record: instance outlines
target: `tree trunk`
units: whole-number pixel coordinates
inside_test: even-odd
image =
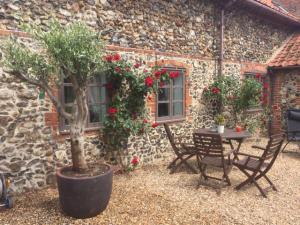
[[[83,172],[87,170],[88,168],[85,157],[84,144],[84,129],[87,121],[88,111],[86,92],[84,88],[74,88],[76,103],[73,108],[73,119],[70,124],[71,151],[72,156],[73,170],[74,171],[79,172]]]

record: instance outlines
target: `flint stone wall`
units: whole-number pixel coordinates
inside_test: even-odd
[[[112,45],[149,50],[155,50],[165,54],[151,54],[142,51],[138,52],[121,51],[122,57],[126,57],[132,61],[136,60],[150,62],[157,60],[170,60],[179,62],[189,67],[188,82],[188,89],[191,100],[191,105],[187,110],[188,121],[171,124],[171,128],[175,135],[189,135],[195,127],[210,126],[212,122],[211,112],[201,100],[203,88],[211,83],[217,74],[217,63],[219,48],[219,12],[218,1],[202,0],[176,0],[172,1],[144,0],[139,1],[131,0],[91,0],[79,1],[55,0],[39,1],[34,0],[22,1],[16,1],[2,0],[0,10],[0,29],[20,29],[21,22],[34,23],[46,27],[47,22],[52,18],[56,18],[63,24],[73,21],[83,20],[90,26],[99,31],[102,38]],[[53,135],[52,127],[46,126],[45,114],[52,112],[52,107],[48,99],[39,100],[37,89],[29,85],[21,84],[0,68],[0,170],[8,173],[13,178],[13,187],[15,191],[22,191],[34,188],[38,188],[55,181],[54,176],[56,167],[70,163],[69,144],[68,139],[55,138],[59,133]],[[272,25],[245,11],[233,8],[226,16],[225,43],[225,53],[224,74],[231,76],[241,76],[242,61],[265,63],[291,33],[291,30],[280,25]],[[139,137],[131,137],[127,146],[129,160],[133,154],[139,156],[142,163],[151,163],[157,160],[167,157],[171,154],[170,147],[162,127],[159,126],[146,135]],[[88,160],[96,160],[102,157],[104,153],[104,145],[97,136],[87,137],[85,146]],[[177,57],[172,53],[178,53]]]

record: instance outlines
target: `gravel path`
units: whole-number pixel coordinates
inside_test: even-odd
[[[260,196],[258,190],[252,185],[237,192],[231,187],[222,188],[221,194],[211,187],[201,187],[196,190],[199,175],[190,174],[183,170],[171,175],[166,168],[167,162],[158,165],[146,166],[128,175],[119,175],[114,177],[114,184],[112,197],[108,209],[102,214],[94,218],[83,220],[76,220],[62,214],[59,209],[57,189],[50,188],[18,196],[15,209],[9,210],[0,210],[0,224],[31,224],[109,224],[113,225],[122,224],[126,225],[137,224],[153,225],[180,224],[188,225],[215,224],[241,224],[245,225],[254,224],[270,224],[275,225],[300,224],[300,150],[280,155],[269,175],[280,191],[276,192],[270,191],[267,199]],[[233,186],[246,179],[236,168],[230,174]]]

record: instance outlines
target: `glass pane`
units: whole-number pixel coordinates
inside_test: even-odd
[[[106,88],[105,87],[101,87],[101,93],[100,100],[101,102],[105,102],[106,100]]]
[[[167,88],[160,88],[159,90],[158,97],[158,101],[168,101],[169,99],[169,89]]]
[[[72,113],[72,106],[65,106],[65,111],[69,113]],[[65,118],[65,125],[69,125],[67,118],[66,120]]]
[[[102,104],[101,107],[101,117],[100,121],[103,122],[104,122],[107,112],[107,108],[105,104]]]
[[[104,73],[100,73],[96,75],[95,76],[92,80],[91,84],[96,84],[96,83],[100,84],[98,83],[105,84],[106,82],[106,75]]]
[[[183,77],[182,72],[180,72],[180,76],[179,76],[175,79],[174,80],[174,86],[183,86]]]
[[[73,103],[75,98],[74,95],[73,88],[70,86],[64,86],[64,100],[65,104],[69,103]]]
[[[158,103],[158,117],[170,116],[169,115],[169,104],[167,103]]]
[[[101,101],[100,87],[96,86],[90,86],[88,89],[88,94],[89,102],[92,103],[96,103]]]
[[[183,88],[174,88],[173,91],[173,100],[183,100]]]
[[[64,78],[64,83],[71,83],[71,79],[69,78]]]
[[[183,102],[176,102],[178,103],[173,103],[173,114],[174,116],[179,115],[183,115]]]
[[[89,106],[89,113],[90,117],[89,122],[92,123],[100,122],[100,114],[101,114],[100,110],[100,106],[98,105],[91,105],[93,106]]]

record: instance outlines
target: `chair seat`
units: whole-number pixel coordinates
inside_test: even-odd
[[[260,163],[260,161],[252,158],[249,158],[251,159],[247,162],[247,159],[248,161],[248,157],[246,157],[244,158],[233,162],[233,166],[234,165],[238,167],[242,167],[248,170],[253,171],[257,170],[258,167]],[[265,170],[265,168],[270,164],[264,162],[260,168],[261,170]],[[246,165],[246,161],[247,163]]]
[[[207,156],[203,158],[200,162],[200,163],[213,166],[217,167],[221,167],[223,166],[222,162],[222,158],[220,157],[211,157]],[[225,166],[230,164],[229,160],[228,159],[224,159],[224,162]]]

